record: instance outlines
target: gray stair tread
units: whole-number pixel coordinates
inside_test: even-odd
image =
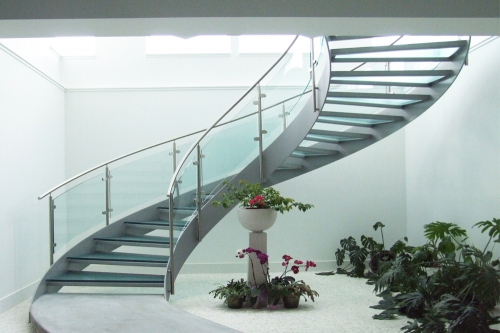
[[[317,122],[322,123],[327,123],[345,125],[354,126],[369,127],[381,124],[391,123],[403,120],[404,118],[400,116],[381,115],[375,114],[366,114],[356,113],[323,111],[318,118]]]
[[[169,257],[167,256],[154,255],[129,253],[113,252],[106,253],[98,252],[72,257],[68,257],[69,260],[94,261],[112,261],[135,262],[140,262],[145,263],[149,262],[154,263],[163,263],[167,264]]]
[[[464,47],[468,44],[466,40],[459,40],[455,41],[434,42],[424,43],[402,44],[395,45],[375,46],[368,46],[348,48],[337,48],[339,49],[332,48],[331,51],[332,56],[336,55],[340,55],[366,53],[382,52],[401,51],[412,50],[435,49],[440,49],[456,47],[459,48]]]
[[[153,227],[169,227],[170,224],[169,221],[157,220],[159,221],[129,221],[123,222],[127,225],[150,226]],[[185,221],[174,221],[174,227],[185,227],[188,223]]]
[[[130,243],[149,244],[163,244],[167,245],[170,244],[170,240],[168,237],[152,236],[120,236],[116,237],[97,237],[93,239],[96,240],[101,241],[124,242]]]
[[[370,93],[348,92],[328,92],[327,97],[353,98],[360,99],[387,99],[391,100],[391,99],[414,100],[419,100],[424,101],[429,99],[430,97],[429,95],[415,94],[397,94],[375,93]]]
[[[310,156],[329,155],[333,155],[337,153],[339,151],[335,150],[332,150],[324,149],[309,147],[302,147],[300,146],[295,149],[294,153],[303,153],[302,155],[306,156]]]
[[[174,207],[174,210],[188,210],[192,211],[196,210],[196,207]],[[167,210],[170,208],[168,207],[158,207],[158,209],[162,209]]]
[[[85,271],[79,272],[73,272],[71,271],[66,273],[47,279],[47,282],[85,282],[89,283],[93,282],[100,283],[104,282],[121,283],[156,283],[154,284],[164,283],[164,275],[134,274],[117,273],[97,272],[89,272]]]

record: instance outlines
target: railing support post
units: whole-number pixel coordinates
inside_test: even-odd
[[[267,131],[263,130],[262,127],[262,98],[266,97],[266,95],[261,93],[261,88],[259,83],[257,87],[258,92],[257,101],[254,102],[254,105],[257,105],[258,109],[257,113],[258,119],[258,137],[255,137],[254,140],[259,142],[259,177],[261,180],[264,179],[263,164],[263,134],[267,134]]]
[[[109,224],[110,218],[110,214],[113,210],[111,208],[111,179],[112,177],[110,173],[108,165],[106,165],[105,170],[105,177],[101,180],[105,181],[105,211],[102,212],[103,215],[106,215],[106,226],[110,225]]]
[[[201,161],[204,156],[201,153],[201,149],[199,143],[197,146],[197,161],[196,165],[197,169],[197,182],[196,199],[198,226],[198,240],[200,243],[203,237],[202,230],[203,230],[202,225],[201,209],[202,207],[202,174]]]
[[[168,193],[169,203],[169,229],[170,245],[169,266],[169,270],[167,273],[169,280],[165,282],[168,283],[170,288],[166,291],[173,295],[174,293],[174,280],[173,276],[174,272],[174,251],[175,243],[173,235],[174,217],[173,210],[174,204],[173,193]]]
[[[314,48],[314,40],[315,39],[311,38],[310,43],[310,66],[311,76],[312,86],[313,102],[313,106],[314,112],[320,111],[319,110],[317,106],[317,94],[316,89],[317,91],[316,82],[315,67],[317,63],[315,59]]]
[[[286,118],[289,114],[290,116],[290,112],[286,112],[285,103],[282,103],[282,113],[277,117],[282,118],[283,118],[282,125],[282,129],[283,133],[285,131],[287,127],[287,123]]]
[[[54,252],[56,244],[55,242],[55,238],[54,217],[54,209],[56,208],[54,204],[54,201],[51,194],[49,196],[49,223],[50,253],[50,266],[52,266],[54,262]]]

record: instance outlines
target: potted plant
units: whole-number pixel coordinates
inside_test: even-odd
[[[217,288],[209,292],[209,294],[213,294],[215,298],[224,299],[224,303],[226,303],[229,308],[235,309],[242,308],[243,301],[250,295],[250,289],[247,282],[243,279],[234,281],[234,278],[225,285],[221,285]]]
[[[256,253],[262,269],[265,273],[266,278],[266,282],[258,286],[251,286],[251,295],[254,299],[256,309],[261,305],[258,299],[267,298],[267,304],[275,306],[279,303],[280,299],[283,299],[284,307],[297,308],[301,295],[306,302],[308,296],[314,303],[314,297],[319,295],[316,291],[312,290],[303,280],[295,281],[295,278],[287,275],[290,271],[297,275],[302,267],[307,271],[311,267],[316,267],[316,264],[312,261],[307,260],[305,263],[301,260],[294,260],[290,268],[292,257],[286,254],[282,256],[283,261],[284,271],[281,275],[271,278],[269,274],[268,261],[268,256],[260,251],[252,248],[249,248],[238,251],[237,257],[242,258],[248,255],[251,261],[249,254]]]
[[[222,200],[211,203],[216,207],[220,205],[226,209],[232,207],[235,203],[240,203],[240,208],[238,211],[238,218],[243,227],[249,230],[257,232],[261,232],[271,227],[274,223],[277,216],[277,212],[283,213],[291,210],[295,207],[304,212],[313,207],[313,205],[296,202],[294,199],[283,197],[280,192],[271,187],[264,188],[258,183],[250,183],[244,180],[239,181],[240,189],[237,188],[226,179],[223,183],[227,188],[227,192],[221,195]]]

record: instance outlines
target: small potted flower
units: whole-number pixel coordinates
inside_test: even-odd
[[[216,207],[220,205],[227,209],[239,202],[241,207],[238,211],[238,218],[243,227],[254,232],[261,232],[271,227],[274,223],[277,216],[277,212],[283,213],[291,210],[295,207],[304,212],[313,207],[313,205],[296,202],[294,199],[283,197],[280,192],[271,187],[264,188],[258,183],[250,183],[244,180],[239,180],[240,189],[237,188],[226,180],[222,183],[228,188],[227,192],[222,194],[222,200],[218,201],[213,201],[213,205]]]
[[[215,298],[224,299],[224,303],[226,303],[229,308],[236,309],[242,308],[243,301],[250,295],[250,289],[247,282],[243,279],[234,281],[234,278],[225,285],[221,285],[217,288],[209,292],[209,294],[213,294]]]
[[[305,272],[311,267],[316,267],[316,264],[312,261],[307,260],[305,264],[302,260],[294,260],[292,266],[289,268],[292,257],[286,254],[282,256],[283,261],[281,265],[285,267],[282,274],[271,279],[269,274],[268,261],[268,256],[260,251],[252,248],[237,251],[237,257],[242,258],[249,256],[251,262],[252,260],[250,254],[255,253],[264,272],[266,277],[266,282],[258,286],[251,286],[251,295],[256,303],[256,307],[260,306],[258,298],[267,298],[267,304],[276,306],[282,298],[284,307],[289,308],[294,308],[298,307],[301,295],[306,302],[308,296],[314,303],[314,297],[319,295],[316,291],[312,290],[303,280],[296,281],[294,277],[286,275],[290,272],[298,274],[301,267],[305,267]]]

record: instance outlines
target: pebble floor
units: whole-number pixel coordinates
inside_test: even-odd
[[[373,320],[371,317],[380,311],[368,307],[378,303],[379,298],[373,292],[373,287],[365,284],[365,280],[346,277],[342,275],[320,276],[311,272],[301,273],[297,277],[304,280],[321,295],[314,302],[301,300],[299,308],[294,310],[284,309],[280,306],[276,309],[265,308],[257,310],[249,308],[234,310],[228,309],[221,300],[213,298],[208,292],[216,287],[217,283],[224,283],[229,280],[246,277],[242,274],[182,274],[177,278],[175,294],[171,299],[172,305],[190,313],[247,333],[286,332],[381,333],[400,332],[400,328],[405,325],[408,319],[404,317],[387,321]],[[34,333],[27,320],[31,300],[27,300],[6,312],[0,315],[0,333]],[[99,292],[122,293],[127,289],[115,288],[86,288],[86,292]],[[158,289],[141,290],[148,293],[159,292]],[[67,288],[66,292],[76,292],[79,288]]]

